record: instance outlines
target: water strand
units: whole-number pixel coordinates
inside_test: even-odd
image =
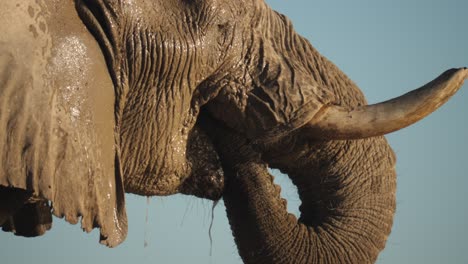
[[[149,230],[148,232],[149,227],[148,222],[149,224],[149,212],[150,198],[151,197],[147,196],[147,205],[146,210],[145,223],[144,240],[144,247],[145,249],[148,245],[148,236]]]
[[[211,216],[211,222],[209,228],[208,235],[209,233],[210,247],[210,254],[209,252],[210,258],[212,255],[213,242],[212,235],[212,230],[214,219],[214,212],[215,208],[219,201],[220,200],[215,200],[217,201],[213,201]]]

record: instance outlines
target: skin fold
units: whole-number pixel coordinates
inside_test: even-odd
[[[395,206],[395,156],[383,135],[416,122],[436,109],[458,90],[468,74],[467,69],[452,69],[419,90],[381,104],[369,106],[359,88],[331,62],[318,53],[306,39],[297,34],[288,18],[270,9],[262,0],[229,1],[225,0],[79,0],[55,1],[11,0],[0,11],[9,15],[0,17],[0,112],[0,227],[24,236],[39,236],[52,227],[52,214],[73,223],[80,223],[87,232],[100,227],[102,243],[112,248],[124,240],[127,232],[124,192],[147,196],[181,193],[214,200],[224,198],[230,223],[240,255],[245,263],[331,263],[374,263],[391,230]],[[268,167],[281,169],[297,187],[302,202],[299,220],[287,213],[285,203],[268,171]]]

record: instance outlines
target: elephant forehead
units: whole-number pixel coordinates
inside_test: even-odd
[[[201,1],[197,0],[193,1],[181,0],[173,1],[155,0],[123,0],[121,5],[122,15],[128,18],[137,20],[142,28],[152,25],[157,25],[161,28],[168,28],[175,25],[195,28],[200,29],[211,27],[216,27],[219,20],[233,19],[238,12],[236,12],[236,5],[228,1],[222,0],[217,0]]]

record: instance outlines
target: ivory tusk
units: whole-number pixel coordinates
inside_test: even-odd
[[[458,91],[463,84],[464,80],[468,77],[468,69],[466,68],[452,69],[448,70],[432,81],[418,89],[414,90],[399,97],[377,104],[364,106],[353,109],[348,109],[337,106],[324,106],[314,118],[303,127],[315,137],[313,138],[324,139],[355,139],[371,137],[383,135],[406,127],[422,119],[434,111],[447,101],[454,94]]]

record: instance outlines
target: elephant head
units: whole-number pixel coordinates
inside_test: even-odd
[[[167,1],[131,0],[77,0],[60,6],[56,3],[31,0],[45,17],[43,23],[27,8],[21,13],[39,28],[30,32],[29,21],[1,38],[0,77],[0,98],[4,106],[0,115],[0,143],[3,147],[0,153],[0,193],[9,202],[0,204],[0,224],[6,229],[13,228],[29,215],[35,215],[41,234],[50,227],[49,211],[74,223],[81,216],[84,230],[101,227],[102,242],[114,247],[126,237],[126,223],[123,191],[144,195],[167,195],[179,192],[217,200],[223,194],[233,232],[241,256],[246,263],[288,263],[292,258],[298,263],[372,263],[384,246],[391,229],[395,205],[395,156],[382,135],[410,125],[431,113],[457,91],[468,74],[468,69],[451,69],[421,88],[402,96],[379,104],[369,105],[356,85],[332,63],[317,52],[307,40],[297,34],[286,17],[273,11],[261,0],[228,1],[224,0]],[[289,215],[266,166],[279,169],[288,175],[297,187],[302,204],[300,218]],[[18,43],[31,47],[26,56],[15,51]],[[39,112],[27,107],[33,98],[39,98],[37,105]],[[29,77],[26,81],[11,77],[19,74]],[[51,11],[59,9],[61,15],[51,16]],[[10,97],[16,98],[17,106],[8,101]],[[13,0],[10,8],[18,7]],[[77,170],[84,163],[85,170]]]

